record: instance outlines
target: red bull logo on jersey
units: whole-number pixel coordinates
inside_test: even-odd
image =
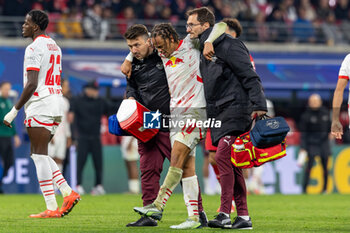
[[[176,67],[178,64],[183,63],[184,63],[183,59],[179,58],[177,58],[173,56],[174,57],[172,57],[166,62],[165,67]]]

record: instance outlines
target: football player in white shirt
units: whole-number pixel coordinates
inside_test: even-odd
[[[346,87],[349,81],[350,73],[350,54],[348,54],[343,61],[340,68],[339,72],[337,85],[334,94],[332,112],[333,110],[332,119],[331,134],[337,139],[341,139],[343,134],[343,128],[341,123],[340,122],[339,118],[340,114],[340,110],[343,100],[343,94]],[[350,101],[350,97],[349,100],[347,101]]]
[[[163,210],[168,199],[177,185],[182,181],[185,202],[188,209],[188,219],[184,222],[178,225],[171,226],[171,228],[178,229],[192,229],[201,227],[198,214],[198,197],[199,191],[198,180],[195,171],[195,147],[200,140],[204,138],[206,129],[198,124],[191,125],[185,124],[190,120],[195,120],[196,122],[202,122],[206,120],[206,105],[204,93],[203,83],[199,69],[200,57],[200,52],[189,34],[184,40],[179,40],[178,36],[174,28],[169,24],[159,24],[154,27],[152,31],[152,40],[153,44],[158,51],[162,59],[166,71],[171,99],[170,103],[171,113],[171,121],[177,122],[181,121],[185,123],[183,127],[170,127],[172,148],[170,166],[167,175],[155,201],[150,205],[143,207],[135,207],[134,210],[140,214],[149,216],[157,219],[161,219]],[[217,30],[213,31],[213,35],[211,42],[225,32],[226,27],[226,23],[221,23]],[[203,31],[213,25],[215,21],[214,16],[212,22],[207,22],[202,25],[187,25],[187,27],[194,27],[199,26]]]
[[[63,113],[61,108],[61,104],[63,100],[60,83],[61,65],[61,59],[62,55],[61,50],[57,45],[54,40],[46,35],[45,30],[49,22],[48,16],[45,12],[38,10],[32,10],[26,15],[24,23],[22,27],[22,34],[25,38],[30,37],[34,41],[25,49],[24,66],[24,89],[18,101],[8,114],[4,118],[4,124],[11,127],[10,123],[14,120],[19,110],[25,105],[25,110],[26,118],[25,123],[31,144],[31,157],[34,162],[40,187],[46,203],[47,209],[42,213],[30,215],[31,218],[58,218],[68,214],[80,199],[80,195],[73,191],[62,175],[56,163],[48,155],[48,144],[53,136],[61,120]],[[64,198],[61,209],[59,209],[56,200],[53,185],[56,185],[61,192]]]
[[[70,123],[68,118],[68,114],[70,107],[69,100],[65,97],[68,93],[70,89],[69,88],[69,82],[66,78],[65,80],[61,80],[62,88],[63,100],[62,105],[63,113],[62,117],[61,122],[56,131],[54,136],[50,142],[48,146],[48,153],[50,157],[52,157],[57,164],[58,168],[62,171],[63,171],[63,162],[66,156],[66,149],[70,147],[71,143],[71,134]]]

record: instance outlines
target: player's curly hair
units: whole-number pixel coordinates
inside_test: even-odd
[[[162,23],[154,26],[152,30],[151,35],[153,38],[159,36],[163,38],[164,40],[167,39],[171,40],[172,39],[175,41],[173,42],[178,42],[179,40],[179,36],[174,27],[169,23]]]
[[[241,25],[239,21],[237,19],[233,18],[225,18],[221,21],[226,23],[230,31],[234,31],[236,32],[236,36],[237,38],[240,37],[241,34],[243,30]]]
[[[39,26],[39,28],[43,31],[47,28],[49,21],[48,16],[44,11],[40,10],[32,10],[27,14],[30,16],[31,16],[32,21]]]

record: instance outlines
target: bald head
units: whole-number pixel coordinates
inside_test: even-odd
[[[322,100],[319,94],[312,94],[309,98],[308,103],[311,109],[319,109],[322,105]]]

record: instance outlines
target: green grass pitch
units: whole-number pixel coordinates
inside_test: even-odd
[[[179,230],[168,229],[170,225],[177,224],[186,219],[187,213],[181,194],[174,194],[169,200],[161,222],[159,222],[158,227],[144,228],[126,228],[126,224],[139,218],[138,214],[133,211],[133,207],[141,205],[141,195],[111,194],[103,196],[96,196],[84,195],[79,203],[68,216],[58,219],[29,219],[28,214],[42,212],[45,208],[44,202],[41,195],[0,195],[0,232],[51,232],[134,232],[179,232]],[[253,232],[292,232],[296,233],[305,232],[350,232],[350,195],[328,194],[330,195],[272,195],[248,196],[248,204],[253,223]],[[209,219],[213,218],[219,205],[219,196],[204,196],[203,200],[205,209]],[[185,232],[214,232],[233,231],[220,229],[205,228],[193,230],[185,230]],[[57,200],[60,206],[62,198],[58,196]],[[232,213],[231,218],[236,215]]]

